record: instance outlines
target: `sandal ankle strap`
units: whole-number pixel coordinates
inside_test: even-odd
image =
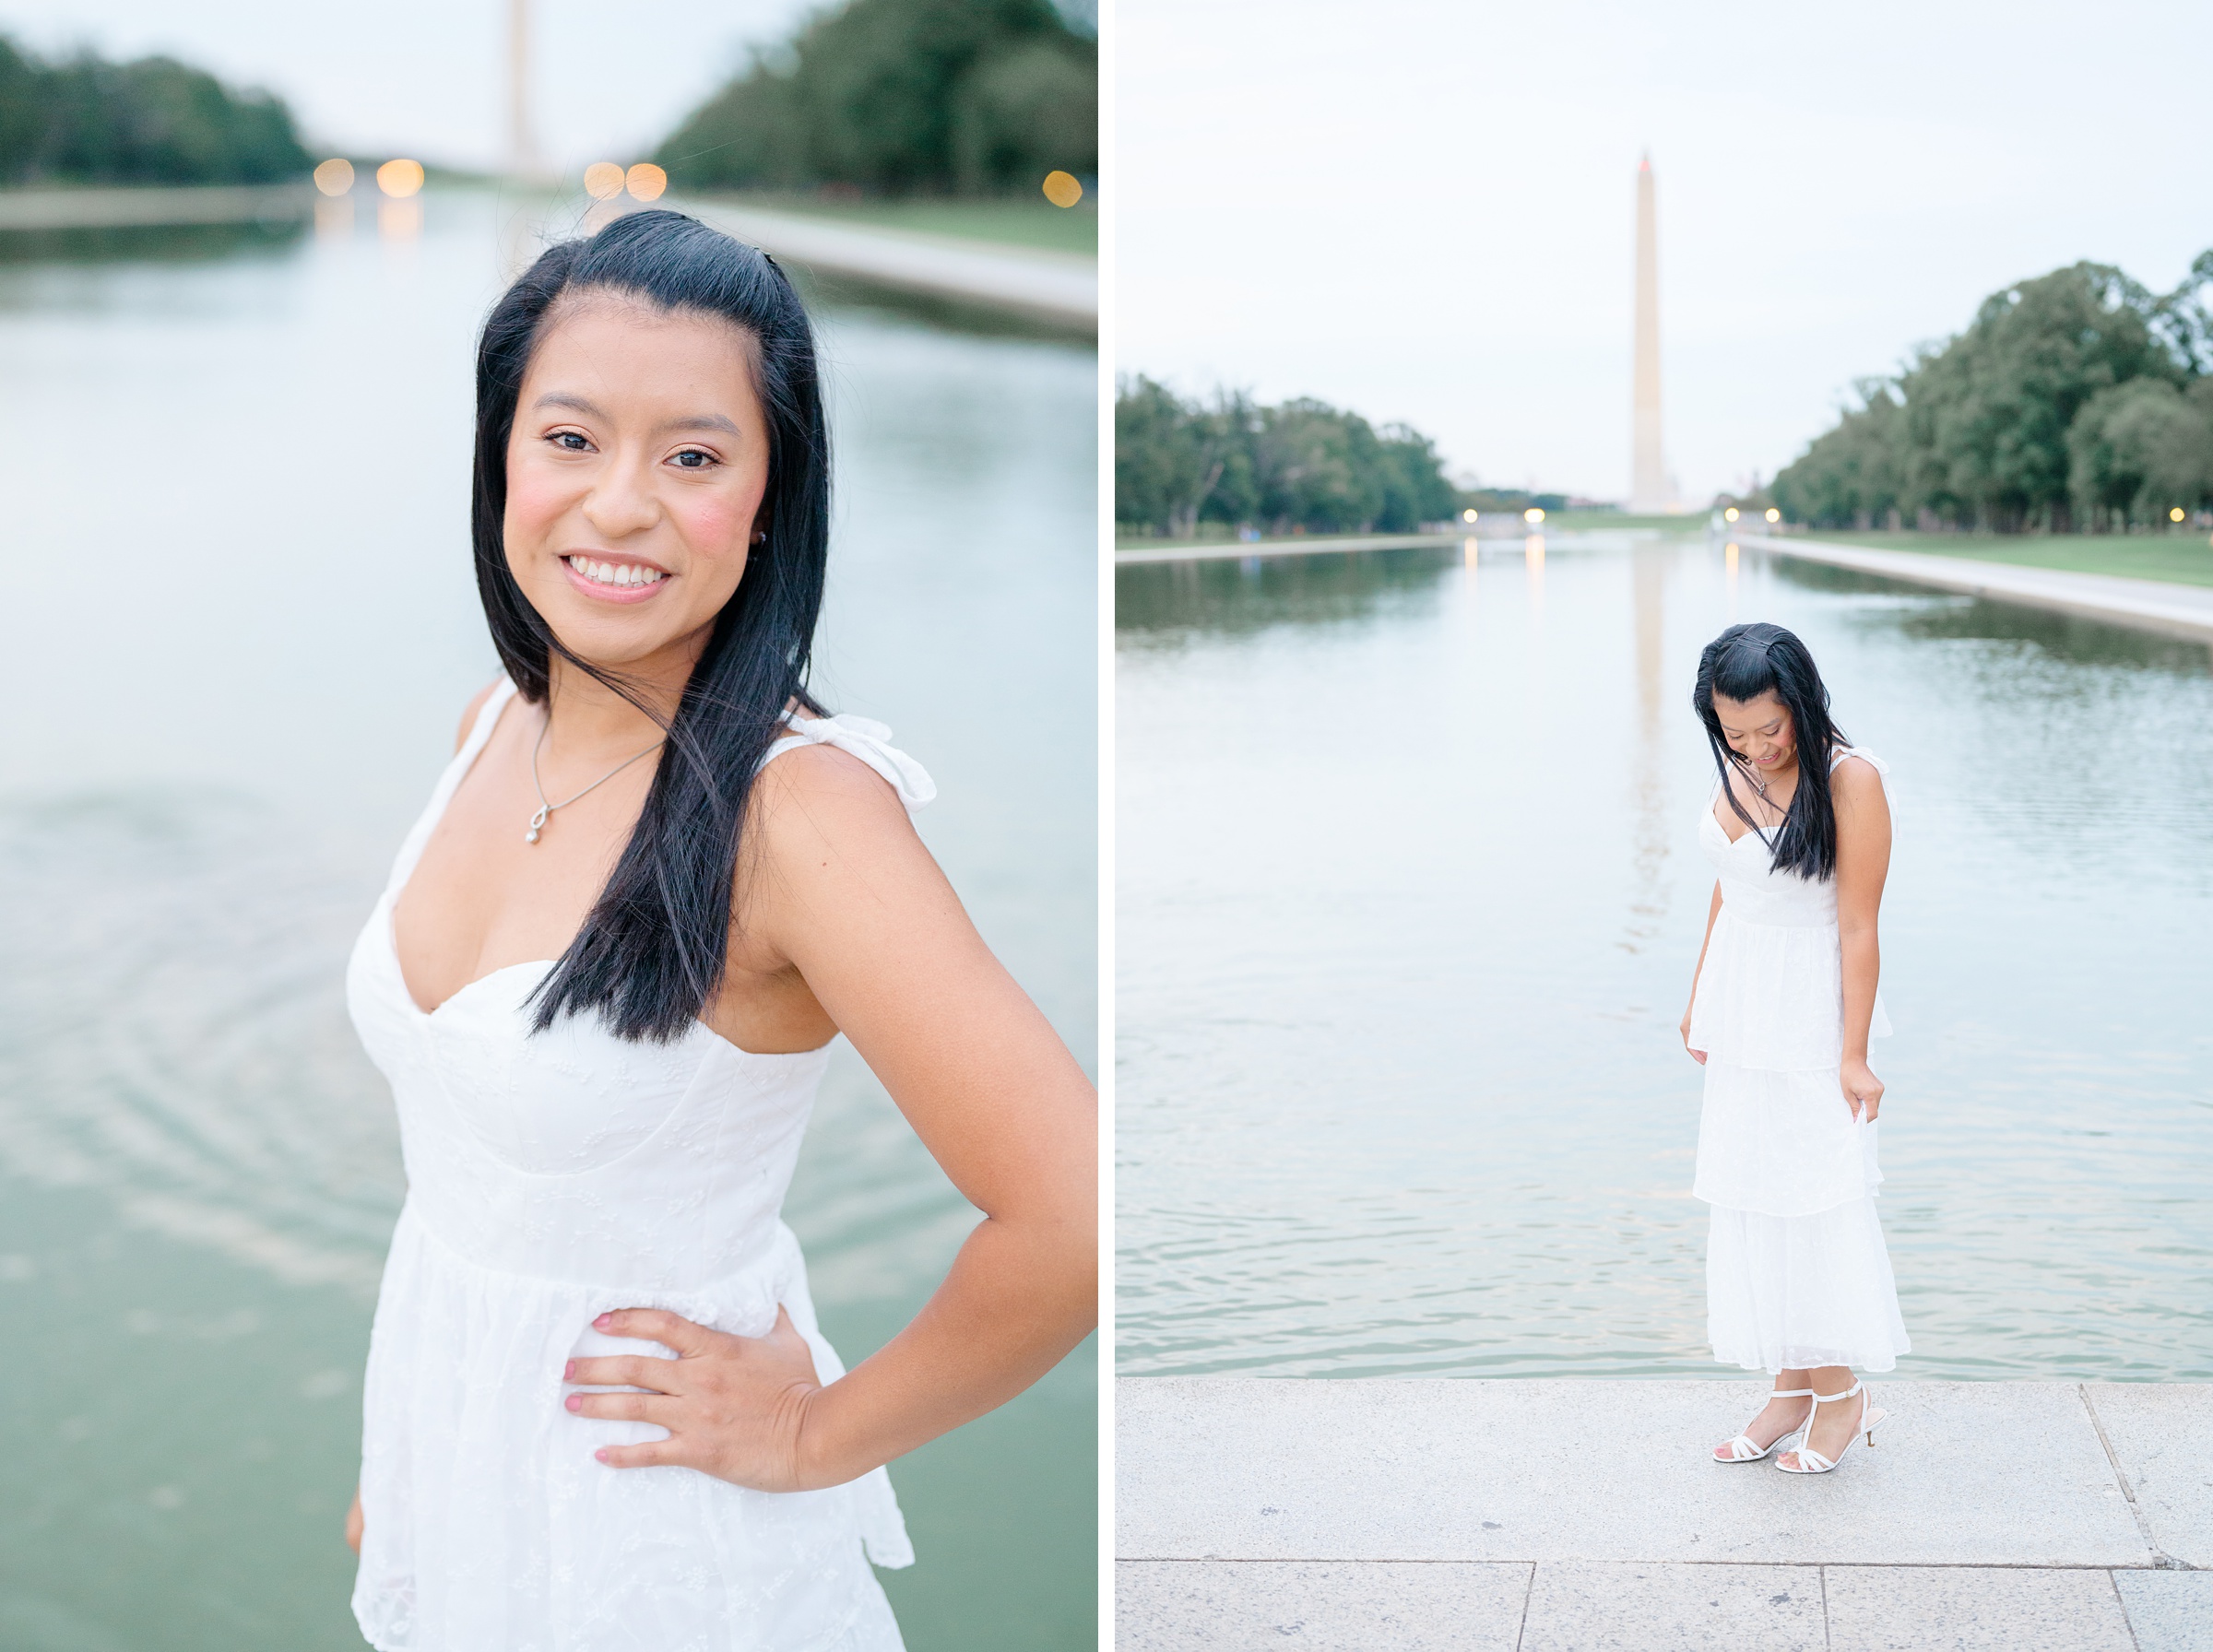
[[[1825,1395],[1814,1394],[1817,1404],[1835,1402],[1849,1398],[1862,1392],[1864,1386],[1862,1382],[1855,1381],[1851,1388],[1836,1395]]]

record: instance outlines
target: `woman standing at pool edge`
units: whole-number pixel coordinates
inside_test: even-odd
[[[1047,1022],[985,948],[907,820],[935,788],[880,724],[825,714],[805,687],[829,535],[829,458],[811,327],[794,292],[766,256],[676,213],[646,210],[544,254],[493,308],[479,345],[473,540],[479,587],[505,673],[467,710],[456,750],[354,950],[347,985],[356,1028],[396,1093],[408,1186],[381,1290],[366,1380],[355,1615],[379,1652],[736,1646],[896,1652],[900,1634],[869,1566],[913,1559],[882,1464],[1013,1398],[1059,1361],[1094,1323],[1095,1131],[1091,1087]],[[842,1032],[870,1064],[953,1183],[983,1213],[937,1292],[899,1336],[847,1375],[818,1329],[797,1244],[779,1214],[829,1044]]]
[[[1721,775],[1698,831],[1717,876],[1691,1003],[1681,1026],[1686,1047],[1706,1070],[1694,1194],[1712,1208],[1708,1268],[1710,1335],[1717,1361],[1775,1375],[1771,1398],[1743,1433],[1712,1451],[1717,1462],[1760,1461],[1795,1434],[1800,1446],[1775,1457],[1790,1472],[1828,1472],[1883,1417],[1850,1368],[1885,1373],[1909,1347],[1876,1213],[1876,1118],[1884,1087],[1867,1064],[1867,1040],[1890,1031],[1879,998],[1878,914],[1892,836],[1881,761],[1850,746],[1829,717],[1828,692],[1804,643],[1782,627],[1758,623],[1732,626],[1701,653],[1693,695]]]

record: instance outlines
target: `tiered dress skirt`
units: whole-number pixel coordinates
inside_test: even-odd
[[[1834,923],[1757,923],[1733,914],[1725,895],[1698,978],[1688,1043],[1707,1055],[1694,1194],[1711,1207],[1708,1263],[1709,1333],[1717,1362],[1766,1372],[1838,1365],[1885,1373],[1909,1347],[1877,1214],[1877,1124],[1856,1120],[1840,1089],[1841,978],[1840,934]],[[1890,1030],[1878,1000],[1870,1033],[1886,1035]],[[1755,840],[1746,858],[1766,854]]]

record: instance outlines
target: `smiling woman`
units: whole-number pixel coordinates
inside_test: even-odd
[[[907,820],[935,788],[880,724],[828,714],[805,686],[827,554],[829,459],[808,319],[769,259],[676,213],[645,212],[545,254],[492,311],[479,349],[474,537],[479,586],[505,672],[464,714],[457,748],[355,950],[348,983],[354,1021],[396,1098],[410,1186],[382,1285],[367,1376],[355,1611],[372,1645],[423,1651],[532,1644],[897,1647],[898,1631],[869,1566],[913,1560],[882,1465],[1028,1387],[1089,1329],[1095,1298],[1094,1099],[1079,1067],[980,939]],[[914,1323],[848,1375],[817,1328],[802,1260],[779,1212],[831,1040],[843,1032],[983,1219]]]

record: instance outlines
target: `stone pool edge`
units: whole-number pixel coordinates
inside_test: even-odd
[[[1294,1634],[1328,1645],[1565,1646],[1624,1625],[1695,1643],[1720,1634],[1822,1647],[1885,1643],[1894,1628],[1958,1619],[2020,1644],[2152,1650],[2190,1646],[2213,1609],[2213,1384],[1873,1382],[1889,1419],[1830,1476],[1784,1476],[1769,1464],[1710,1465],[1702,1453],[1756,1410],[1764,1383],[1729,1380],[1152,1378],[1117,1380],[1117,1646],[1136,1648],[1252,1645]]]

